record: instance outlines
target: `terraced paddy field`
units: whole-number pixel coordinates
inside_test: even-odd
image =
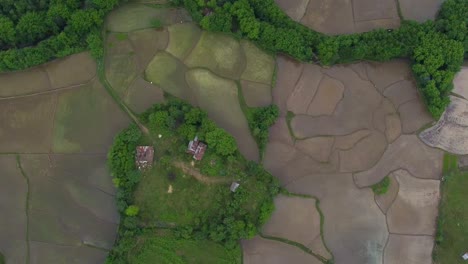
[[[4,255],[6,263],[103,263],[115,240],[119,221],[115,200],[115,190],[106,167],[106,154],[115,134],[130,123],[130,119],[120,106],[124,104],[135,115],[164,100],[164,93],[181,98],[206,110],[212,119],[234,136],[242,154],[249,159],[259,161],[259,151],[245,115],[246,107],[260,107],[273,103],[279,107],[281,115],[271,130],[262,165],[279,179],[285,191],[275,199],[276,210],[258,237],[241,242],[244,263],[336,263],[340,264],[385,263],[431,263],[436,230],[443,151],[434,147],[454,146],[439,136],[428,145],[418,137],[420,131],[434,122],[422,103],[406,61],[398,60],[386,63],[365,62],[328,68],[296,62],[282,56],[275,57],[260,50],[252,43],[235,39],[230,36],[199,30],[184,10],[149,6],[140,2],[160,4],[165,1],[133,1],[110,14],[106,22],[104,75],[110,85],[103,87],[96,74],[97,66],[87,53],[81,53],[22,72],[0,74],[0,135],[3,140],[0,146],[0,213],[9,216],[0,219],[0,264]],[[401,22],[394,1],[384,1],[379,5],[363,1],[278,1],[279,5],[294,19],[319,31],[331,34],[359,32],[378,27],[394,28]],[[239,248],[229,251],[217,244],[198,244],[193,241],[179,242],[166,233],[159,239],[150,234],[141,241],[146,251],[131,252],[132,261],[138,263],[184,261],[186,256],[194,256],[194,263],[239,263]],[[412,3],[400,1],[403,17],[422,21],[432,18],[440,2],[434,1],[417,12]],[[373,193],[372,186],[390,178],[387,192],[381,194]],[[455,124],[449,128],[463,126],[463,120],[451,119],[448,112],[445,118]],[[464,112],[463,105],[455,101],[452,113]],[[215,250],[214,259],[199,253]],[[155,246],[167,255],[152,253]]]
[[[103,263],[108,251],[113,245],[119,220],[114,199],[115,191],[106,167],[106,153],[115,133],[128,124],[129,120],[95,77],[96,65],[88,53],[80,53],[27,71],[0,74],[3,95],[0,99],[2,111],[0,134],[2,138],[0,161],[2,166],[0,211],[2,215],[9,215],[0,220],[0,251],[5,257],[6,263]]]

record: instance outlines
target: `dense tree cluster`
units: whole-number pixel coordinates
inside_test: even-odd
[[[460,68],[464,55],[468,54],[468,0],[447,0],[443,4],[436,21],[429,21],[422,24],[410,21],[403,21],[399,29],[391,30],[379,29],[364,33],[334,36],[328,36],[314,31],[292,20],[275,4],[274,0],[212,0],[208,1],[186,0],[173,0],[173,4],[183,4],[193,17],[204,29],[232,33],[250,39],[266,50],[276,53],[286,54],[302,61],[320,63],[324,65],[331,65],[337,63],[347,63],[360,60],[386,61],[391,59],[404,57],[413,59],[413,70],[426,103],[431,114],[435,117],[440,116],[449,102],[448,96],[452,87],[451,83],[455,74]]]
[[[279,191],[279,182],[259,164],[246,160],[239,152],[235,141],[233,137],[210,120],[206,112],[177,99],[170,99],[164,104],[155,105],[140,116],[142,121],[148,128],[152,138],[159,138],[155,150],[155,160],[158,171],[167,169],[167,178],[175,177],[174,172],[173,162],[182,160],[188,164],[193,159],[185,153],[188,140],[192,140],[196,134],[200,140],[206,142],[208,146],[204,159],[196,164],[202,173],[209,176],[227,176],[232,177],[243,183],[234,193],[229,190],[229,186],[221,185],[214,197],[210,197],[212,208],[190,213],[196,216],[196,220],[190,224],[175,226],[174,231],[178,239],[203,240],[210,240],[228,247],[235,247],[240,239],[252,237],[259,232],[261,226],[267,221],[274,209],[273,199]],[[147,136],[142,134],[136,125],[132,125],[116,137],[108,155],[109,166],[114,182],[117,187],[117,202],[121,217],[121,224],[119,228],[119,238],[106,263],[126,263],[126,255],[133,246],[136,237],[147,231],[147,227],[141,224],[139,216],[141,209],[135,206],[133,194],[137,185],[140,181],[142,173],[136,169],[134,161],[135,149],[138,144],[146,144],[155,141]],[[274,123],[278,110],[274,107],[266,107],[254,112],[255,120],[265,119],[258,124],[263,131],[268,131],[268,125]]]
[[[69,55],[89,48],[95,57],[102,56],[102,44],[100,30],[105,14],[118,4],[120,0],[6,0],[2,0],[0,7],[0,71],[19,70],[43,63],[53,59]]]
[[[262,156],[264,152],[268,141],[269,133],[269,129],[276,121],[279,116],[279,109],[275,104],[266,107],[252,108],[248,109],[247,113],[247,117],[250,129],[256,141],[260,152]]]

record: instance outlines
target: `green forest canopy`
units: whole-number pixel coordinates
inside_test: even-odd
[[[462,65],[464,56],[468,50],[468,0],[446,0],[440,10],[436,21],[428,21],[422,24],[411,21],[402,21],[401,27],[395,30],[377,29],[369,32],[345,35],[329,36],[315,31],[289,18],[276,4],[273,0],[211,0],[207,1],[187,0],[172,0],[173,3],[182,5],[190,12],[192,16],[204,29],[231,33],[252,40],[264,49],[273,53],[282,53],[302,61],[319,63],[323,65],[332,65],[338,63],[348,63],[362,60],[387,61],[396,58],[410,58],[412,62],[412,69],[429,111],[436,118],[440,116],[449,103],[449,94],[453,87],[452,80]]]
[[[102,44],[100,34],[100,30],[105,14],[111,10],[118,4],[120,0],[2,0],[0,7],[0,71],[19,70],[47,62],[53,59],[65,56],[82,51],[88,48],[92,50],[92,55],[96,57],[102,56]]]

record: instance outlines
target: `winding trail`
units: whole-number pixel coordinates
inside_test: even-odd
[[[196,169],[192,167],[191,167],[184,163],[179,161],[177,161],[173,163],[175,167],[182,169],[183,172],[188,174],[192,176],[197,180],[203,183],[208,184],[218,184],[229,183],[234,179],[222,177],[209,177],[202,174]]]

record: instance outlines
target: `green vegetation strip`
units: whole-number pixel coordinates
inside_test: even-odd
[[[279,116],[279,108],[274,104],[264,107],[248,107],[245,101],[242,90],[240,82],[237,82],[238,88],[238,95],[240,104],[243,112],[247,119],[250,130],[256,142],[259,149],[260,161],[262,161],[265,152],[269,137],[269,129],[276,121]]]
[[[458,169],[457,161],[457,157],[448,153],[444,156],[443,171],[443,179],[441,189],[441,199],[437,224],[436,244],[433,255],[436,264],[453,263],[463,263],[461,256],[468,251],[467,245],[468,241],[468,202],[468,193],[466,189],[468,185],[468,172],[463,172]]]
[[[380,182],[373,185],[371,187],[375,195],[382,195],[387,193],[391,183],[391,179],[387,176],[380,181]]]
[[[435,117],[439,117],[449,103],[449,95],[453,87],[452,82],[455,75],[460,69],[463,62],[464,55],[468,55],[468,0],[448,0],[443,3],[436,20],[420,24],[413,21],[402,21],[400,28],[394,30],[378,29],[369,32],[334,36],[327,36],[292,20],[277,5],[274,0],[243,0],[221,1],[173,0],[172,3],[183,5],[197,22],[206,30],[228,32],[252,40],[265,50],[274,53],[286,54],[301,61],[316,62],[327,65],[365,60],[386,61],[397,58],[410,58],[412,62],[412,69],[429,111]]]
[[[108,155],[109,166],[114,183],[117,187],[117,203],[121,216],[118,239],[107,260],[108,264],[125,263],[240,263],[239,240],[251,238],[257,234],[263,224],[268,220],[274,208],[273,198],[279,191],[279,182],[258,164],[247,160],[238,151],[234,138],[210,120],[204,111],[172,98],[167,98],[166,103],[155,105],[139,117],[143,125],[149,128],[149,134],[142,134],[135,124],[117,135]],[[137,170],[135,166],[135,150],[138,145],[154,145],[154,161],[153,166],[142,171]],[[208,145],[202,161],[194,161],[192,155],[186,154],[187,144],[197,135],[200,140]],[[203,260],[196,256],[206,255],[207,249],[212,247],[217,250],[220,256],[213,259]],[[235,179],[240,185],[234,193],[230,191],[230,179]],[[169,233],[154,232],[158,226],[165,226],[171,229]],[[180,249],[184,252],[182,258],[176,254]],[[159,257],[167,255],[167,261],[162,261]],[[191,170],[184,170],[179,164],[183,164]],[[217,181],[224,178],[229,181]],[[202,179],[214,179],[210,181]]]
[[[331,263],[331,262],[323,257],[315,253],[310,249],[304,245],[300,243],[283,238],[279,237],[269,236],[262,234],[260,234],[261,237],[267,239],[277,241],[296,247],[309,254],[315,257],[323,263],[327,264]]]
[[[21,164],[21,160],[20,155],[16,155],[16,158],[17,166],[20,171],[26,182],[27,187],[26,194],[25,210],[26,218],[26,239],[25,237],[26,243],[26,251],[27,249],[26,256],[26,263],[30,263],[30,252],[29,231],[29,210],[30,190],[30,183],[29,178],[26,173],[25,173]],[[0,253],[0,264],[2,263],[3,256]]]
[[[92,56],[98,56],[101,43],[100,30],[105,15],[118,4],[120,0],[92,0],[88,1],[80,0],[70,1],[3,1],[0,10],[0,71],[7,71],[20,70],[44,63],[53,59],[70,55],[90,48]]]
[[[0,264],[5,264],[5,259],[2,253],[0,251]]]

